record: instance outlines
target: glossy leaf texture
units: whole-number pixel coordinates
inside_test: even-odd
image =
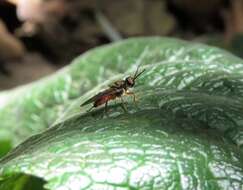
[[[55,190],[112,189],[116,190],[135,189],[228,189],[243,189],[243,156],[242,152],[243,130],[243,61],[236,57],[222,50],[200,44],[165,38],[139,38],[131,39],[92,50],[76,59],[69,67],[46,79],[13,91],[5,92],[0,99],[7,99],[0,110],[2,125],[0,129],[8,132],[10,141],[14,145],[33,134],[40,133],[29,138],[18,146],[0,161],[0,190],[5,190],[9,184],[16,184],[23,178],[30,175],[41,178],[46,181],[45,188]],[[108,113],[104,114],[104,107],[87,112],[91,105],[80,108],[80,104],[115,80],[120,79],[133,74],[138,66],[147,71],[137,80],[136,87],[132,90],[137,94],[138,100],[137,105],[133,102],[132,97],[125,97],[128,112],[124,112],[119,100],[110,103]]]

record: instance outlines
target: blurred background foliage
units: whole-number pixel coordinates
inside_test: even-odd
[[[136,0],[38,0],[0,0],[0,90],[8,89],[18,85],[24,84],[40,78],[53,72],[69,63],[74,57],[94,47],[111,42],[135,36],[171,36],[193,41],[201,42],[222,47],[243,58],[243,42],[243,0]]]

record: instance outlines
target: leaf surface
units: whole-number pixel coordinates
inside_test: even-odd
[[[31,135],[38,133],[19,145],[0,161],[0,190],[5,190],[6,184],[13,181],[17,174],[38,176],[46,181],[45,188],[54,190],[83,189],[188,189],[243,189],[243,160],[242,156],[243,130],[243,64],[242,60],[226,52],[216,48],[167,38],[137,38],[95,49],[79,57],[67,68],[48,78],[25,87],[4,93],[2,97],[11,96],[0,111],[2,126],[0,130],[9,131],[9,138],[14,146]],[[125,97],[128,113],[123,112],[120,101],[110,103],[107,117],[102,107],[88,113],[89,105],[80,108],[80,104],[104,88],[113,81],[123,78],[134,73],[138,65],[147,70],[138,80],[134,91],[139,99],[137,107],[133,102],[131,97]]]

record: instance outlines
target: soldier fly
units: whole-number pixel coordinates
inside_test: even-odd
[[[129,76],[124,79],[126,80],[119,80],[114,82],[113,84],[109,85],[109,88],[105,90],[100,92],[86,101],[82,104],[80,105],[81,107],[91,103],[93,103],[93,106],[87,111],[89,111],[94,108],[98,107],[104,104],[105,104],[105,111],[107,114],[107,110],[108,102],[117,98],[121,98],[123,109],[126,110],[126,107],[124,106],[124,102],[122,98],[123,95],[131,95],[133,96],[133,100],[136,104],[136,97],[134,92],[130,92],[129,89],[130,88],[134,87],[136,79],[145,71],[145,69],[143,70],[139,73],[138,71],[139,67],[138,67],[134,75],[135,76]]]

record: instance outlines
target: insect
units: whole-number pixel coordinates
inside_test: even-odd
[[[145,71],[145,69],[143,70],[139,73],[138,71],[139,67],[138,67],[134,75],[135,76],[129,76],[124,79],[126,80],[119,80],[114,82],[113,84],[109,85],[109,88],[105,90],[100,92],[86,101],[82,104],[80,105],[81,107],[91,103],[93,103],[93,106],[87,111],[89,111],[94,108],[98,107],[104,104],[105,104],[105,111],[107,114],[107,110],[108,102],[117,98],[121,98],[123,109],[125,109],[124,102],[122,98],[123,95],[132,95],[133,97],[134,102],[136,102],[136,98],[135,93],[129,91],[129,87],[130,88],[134,87],[136,79]]]

